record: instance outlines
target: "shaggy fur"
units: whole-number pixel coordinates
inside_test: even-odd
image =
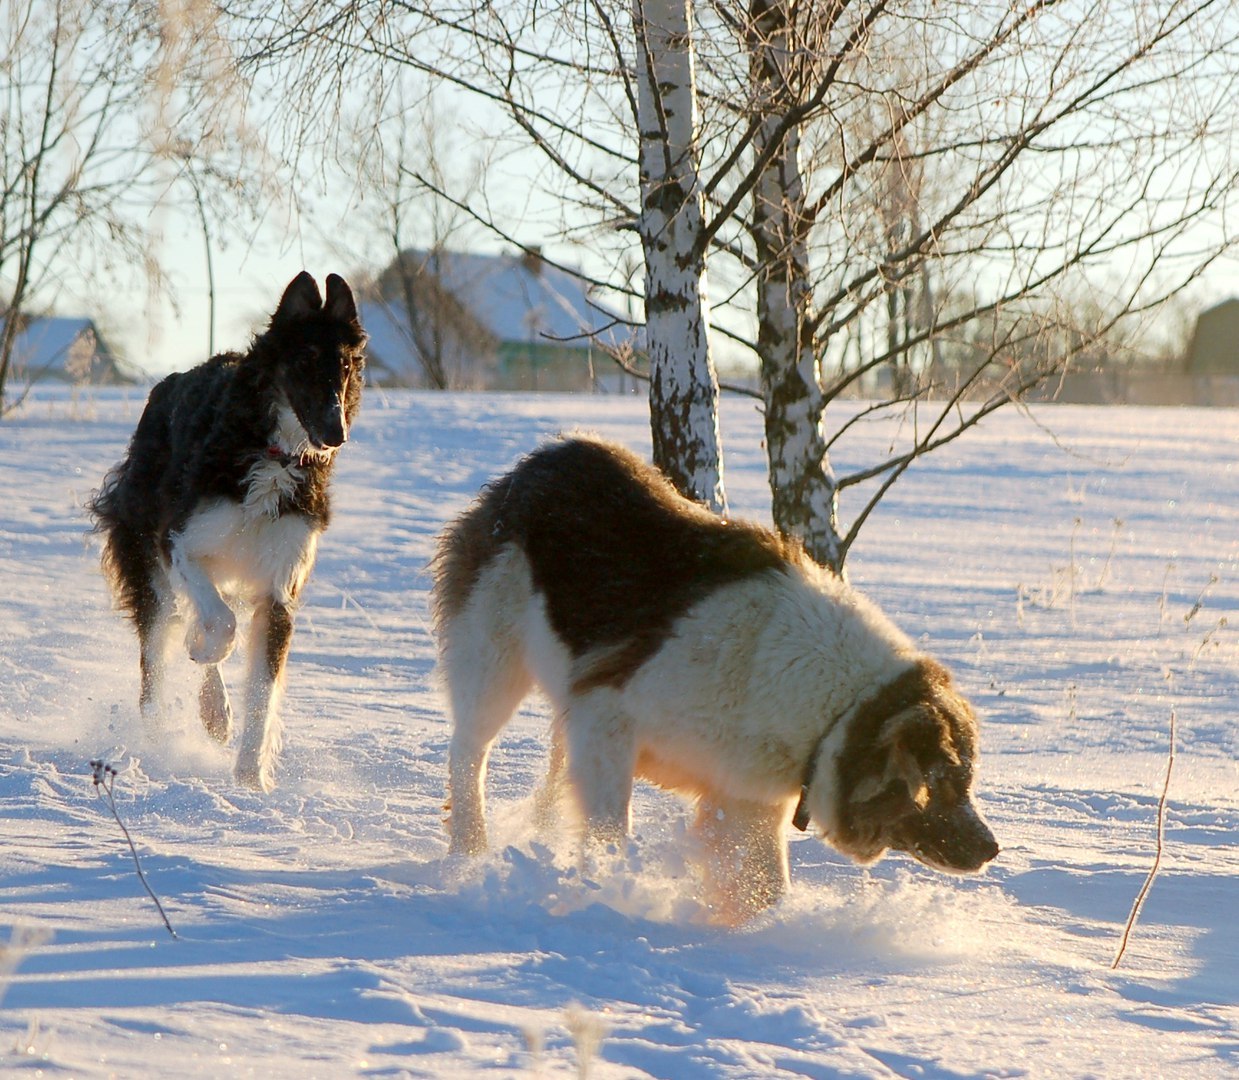
[[[90,506],[104,539],[103,564],[119,603],[135,623],[140,645],[140,709],[148,735],[156,736],[162,725],[162,684],[168,647],[175,632],[182,629],[189,657],[204,667],[198,705],[205,728],[219,742],[229,741],[233,714],[218,666],[233,649],[237,626],[233,604],[252,609],[244,723],[235,776],[251,788],[271,790],[280,742],[277,702],[292,632],[294,605],[314,563],[318,537],[330,520],[328,484],[337,449],[344,444],[360,403],[365,341],[350,288],[338,275],[327,276],[325,303],[313,278],[303,271],[287,288],[267,328],[244,354],[221,354],[187,372],[170,375],[153,388],[124,460],[109,474]]]
[[[707,849],[718,914],[726,922],[741,919],[779,899],[789,882],[784,830],[796,812],[837,849],[865,863],[892,847],[943,871],[972,872],[997,855],[997,844],[969,797],[978,747],[976,720],[943,667],[923,656],[875,607],[784,540],[755,525],[721,519],[678,495],[658,472],[624,449],[597,441],[573,438],[539,450],[486,488],[472,507],[443,532],[435,560],[434,608],[440,655],[454,722],[450,752],[449,833],[452,852],[473,853],[486,847],[484,784],[490,746],[522,698],[537,682],[555,708],[549,779],[536,800],[540,815],[548,813],[563,788],[571,792],[590,838],[611,842],[626,835],[634,776],[685,794],[697,803],[696,828]]]

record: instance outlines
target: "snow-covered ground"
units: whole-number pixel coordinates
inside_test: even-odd
[[[122,451],[143,404],[140,391],[112,391],[85,398],[46,391],[0,423],[0,923],[12,941],[0,962],[0,1074],[39,1076],[469,1077],[483,1075],[630,1077],[1216,1077],[1239,1074],[1239,731],[1234,703],[1239,694],[1239,412],[1042,407],[1033,422],[1011,410],[911,470],[868,523],[849,564],[853,580],[955,672],[983,716],[980,798],[1005,850],[981,878],[943,878],[898,855],[861,871],[811,837],[792,837],[793,891],[779,907],[738,932],[707,925],[685,857],[685,808],[676,798],[641,787],[635,805],[636,839],[611,872],[578,873],[568,839],[533,836],[528,798],[544,767],[546,712],[533,701],[507,730],[490,768],[496,851],[471,865],[446,860],[442,817],[448,724],[433,676],[425,568],[436,530],[490,477],[556,430],[590,429],[648,452],[645,406],[636,398],[371,393],[336,475],[336,513],[299,619],[284,710],[287,741],[277,792],[259,797],[231,781],[231,758],[196,731],[188,660],[183,727],[160,746],[142,746],[136,732],[137,663],[132,631],[111,608],[81,504]],[[732,511],[766,518],[759,419],[748,402],[729,402],[723,418]],[[1160,868],[1119,970],[1110,969],[1133,902],[1152,864],[1172,713],[1179,728]],[[168,936],[90,772],[99,755],[117,766],[116,805],[179,939]],[[892,426],[859,425],[836,455],[841,468],[874,459],[896,434]]]

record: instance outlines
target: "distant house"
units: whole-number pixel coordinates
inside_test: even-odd
[[[360,317],[369,335],[369,376],[375,384],[530,390],[581,390],[593,388],[602,380],[614,380],[618,371],[606,351],[631,341],[632,332],[621,316],[597,300],[589,283],[575,273],[549,264],[536,252],[499,255],[406,251],[381,274],[372,295],[361,303]]]
[[[1199,375],[1239,375],[1239,298],[1232,298],[1206,310],[1199,315],[1186,360],[1186,368],[1189,373]]]
[[[36,317],[25,319],[15,338],[11,359],[9,379],[18,383],[53,381],[74,384],[106,385],[131,384],[137,380],[124,371],[104,341],[91,318]],[[4,319],[0,317],[0,333],[4,332]]]

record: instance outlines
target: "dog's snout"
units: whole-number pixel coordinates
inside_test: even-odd
[[[986,823],[977,815],[968,815],[973,818],[961,831],[957,850],[959,869],[968,872],[975,872],[996,858],[1000,852],[1000,846]]]
[[[972,805],[968,803],[958,807],[952,813],[923,815],[903,821],[891,846],[908,852],[934,868],[953,873],[974,873],[996,858],[1001,849],[988,825]]]
[[[969,805],[963,813],[961,821],[961,834],[975,858],[977,868],[995,859],[1000,852],[1000,847],[990,827],[973,806]]]
[[[320,434],[324,448],[340,448],[348,439],[347,426],[345,422],[342,409],[337,405],[327,413],[324,419]]]

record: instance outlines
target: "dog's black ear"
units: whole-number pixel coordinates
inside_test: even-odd
[[[287,287],[272,319],[279,320],[301,318],[317,312],[322,309],[323,301],[315,280],[307,271],[302,271]]]
[[[356,323],[359,319],[353,293],[344,279],[335,274],[329,274],[326,280],[326,294],[325,313],[332,318],[349,323]]]

